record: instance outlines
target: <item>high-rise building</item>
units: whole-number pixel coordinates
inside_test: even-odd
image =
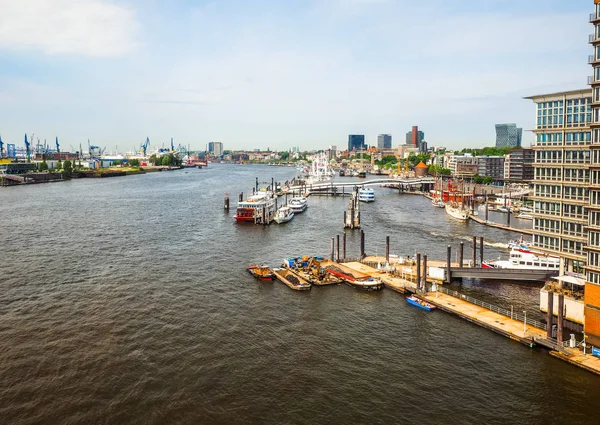
[[[207,152],[212,154],[214,151],[214,142],[209,142],[208,145]]]
[[[348,151],[359,150],[366,150],[367,148],[365,144],[365,140],[364,135],[349,135],[348,138]]]
[[[389,134],[380,134],[379,136],[378,134],[377,145],[378,149],[391,149],[392,145],[392,136]]]
[[[212,154],[217,157],[219,157],[223,155],[223,143],[221,142],[215,142],[214,141]]]
[[[424,137],[424,132],[418,130],[418,126],[413,126],[411,131],[409,131],[406,135],[406,144],[418,148],[420,147],[420,143],[424,140],[425,136]]]
[[[505,160],[504,156],[478,156],[478,170],[477,174],[482,177],[490,177],[495,180],[503,180],[504,176],[504,164]]]
[[[584,243],[586,254],[586,262],[585,307],[584,311],[585,323],[584,328],[590,343],[596,346],[600,345],[600,6],[599,2],[595,0],[594,12],[590,16],[590,21],[594,26],[594,32],[589,36],[589,41],[593,48],[593,54],[589,56],[588,61],[593,66],[593,75],[587,79],[591,86],[592,94],[590,120],[591,134],[590,155],[583,158],[590,161],[589,180],[589,201],[587,227],[588,234]],[[589,103],[586,112],[590,109]]]
[[[521,147],[522,143],[522,128],[518,128],[513,122],[512,124],[496,124],[496,148],[511,147],[509,148]]]

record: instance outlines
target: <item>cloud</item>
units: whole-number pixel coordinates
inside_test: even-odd
[[[122,56],[134,50],[137,46],[136,36],[138,25],[134,11],[126,7],[115,4],[107,0],[30,0],[24,1],[0,0],[0,49],[20,50],[25,49],[40,50],[49,55],[72,54],[96,57],[113,57]]]

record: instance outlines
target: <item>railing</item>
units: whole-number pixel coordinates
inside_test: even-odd
[[[595,62],[595,60],[594,55],[588,55],[588,63],[590,63],[590,64],[594,62]]]
[[[591,13],[589,16],[589,20],[590,22],[594,21],[598,19],[598,17],[596,13]]]
[[[587,79],[587,83],[588,85],[593,83],[594,81],[594,77],[592,76],[588,76]]]
[[[495,306],[491,304],[478,300],[466,295],[462,294],[457,291],[449,290],[441,286],[438,286],[438,291],[446,294],[466,301],[479,306],[488,310],[492,311],[510,318],[515,320],[523,322],[525,315],[512,312],[509,310]],[[526,318],[526,323],[531,326],[544,330],[547,330],[546,324],[530,318]]]

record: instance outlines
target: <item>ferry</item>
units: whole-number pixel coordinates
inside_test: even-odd
[[[454,202],[453,203],[449,203],[445,204],[445,209],[447,214],[456,219],[466,221],[468,218],[468,211],[463,209],[461,205]]]
[[[294,212],[292,210],[289,206],[283,206],[278,209],[278,210],[273,220],[279,224],[280,224],[288,222],[292,220],[294,216]]]
[[[375,200],[375,194],[373,189],[367,188],[360,188],[358,192],[358,200],[362,202],[374,202]]]
[[[249,197],[244,201],[238,202],[236,213],[233,218],[238,222],[250,222],[258,224],[266,221],[267,225],[272,219],[275,213],[276,201],[272,192],[266,191],[262,191]]]
[[[303,197],[293,197],[288,203],[288,205],[294,213],[300,213],[305,211],[308,207],[308,202],[307,198]]]
[[[437,307],[436,306],[414,296],[408,296],[410,297],[406,297],[406,301],[410,304],[418,307],[427,311],[431,311],[435,309]]]
[[[560,258],[556,256],[549,256],[537,253],[529,252],[518,249],[511,249],[509,256],[509,260],[503,260],[483,262],[482,268],[501,268],[510,269],[533,270],[554,270],[558,271],[560,267]]]

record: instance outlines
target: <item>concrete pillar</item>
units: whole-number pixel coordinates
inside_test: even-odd
[[[463,267],[464,261],[464,242],[461,241],[460,243],[459,254],[459,267]]]
[[[386,236],[386,264],[389,264],[390,250],[390,236]]]
[[[476,263],[477,245],[477,237],[475,236],[473,236],[472,243],[472,266],[475,267],[476,267]]]
[[[447,254],[446,277],[446,281],[447,283],[451,283],[451,247],[452,246],[448,245],[447,250]]]
[[[554,320],[553,319],[553,308],[554,292],[550,291],[548,293],[548,299],[547,306],[548,310],[547,315],[547,338],[551,339],[552,337],[552,328]]]
[[[417,289],[420,289],[421,285],[421,254],[417,252],[416,255],[416,279]]]
[[[346,234],[344,231],[343,238],[343,249],[342,253],[344,261],[345,261],[346,257]]]
[[[557,341],[559,344],[563,342],[563,325],[564,319],[563,315],[564,309],[564,296],[561,292],[558,296],[558,308],[557,315],[558,313],[557,328]]]

